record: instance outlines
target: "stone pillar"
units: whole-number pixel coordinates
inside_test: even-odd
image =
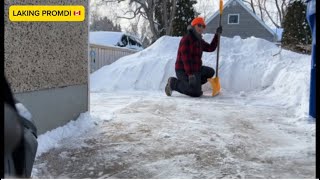
[[[38,135],[65,124],[70,120],[74,120],[82,113],[88,111],[89,96],[88,81],[89,76],[88,65],[88,0],[5,0],[5,40],[4,44],[5,48],[5,75],[14,93],[15,98],[24,104],[31,113],[38,129]],[[8,17],[10,5],[84,5],[86,13],[84,22],[11,22]]]

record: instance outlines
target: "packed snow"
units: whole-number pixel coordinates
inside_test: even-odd
[[[269,97],[279,104],[294,108],[294,112],[300,116],[307,116],[310,70],[311,57],[308,55],[304,55],[280,49],[276,45],[265,40],[253,37],[244,39],[237,36],[233,38],[222,37],[219,67],[219,76],[223,92],[231,92],[236,93],[247,92],[254,93]],[[166,36],[161,38],[150,47],[141,52],[121,58],[110,66],[105,66],[100,69],[91,75],[90,80],[91,92],[97,92],[127,90],[163,90],[169,76],[175,76],[174,65],[180,37],[170,37]],[[205,52],[203,56],[203,64],[212,67],[216,67],[216,53],[207,53]],[[213,37],[213,34],[205,34],[204,39],[209,43]],[[277,55],[280,50],[281,54]],[[203,88],[208,90],[208,87]]]
[[[308,113],[310,66],[311,57],[282,49],[270,42],[253,37],[247,39],[222,37],[220,51],[219,74],[222,90],[218,96],[210,97],[211,90],[208,84],[203,86],[204,96],[195,99],[175,92],[168,98],[163,91],[168,77],[175,76],[174,65],[180,37],[163,36],[147,49],[122,58],[117,61],[94,72],[90,77],[90,111],[83,114],[75,121],[39,136],[39,146],[33,172],[33,178],[202,178],[315,178],[315,124],[308,120]],[[216,52],[203,54],[203,65],[216,68]],[[205,34],[204,38],[208,43],[213,38],[213,34]]]

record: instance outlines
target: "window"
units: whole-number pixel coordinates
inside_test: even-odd
[[[239,24],[239,14],[229,14],[228,17],[228,24]]]

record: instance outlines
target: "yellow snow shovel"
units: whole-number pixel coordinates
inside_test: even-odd
[[[217,56],[216,71],[216,76],[213,78],[208,78],[209,83],[211,84],[212,90],[212,96],[215,96],[219,94],[221,88],[218,75],[219,56],[220,44],[220,33],[218,36]],[[223,8],[223,0],[220,0],[220,5],[219,7],[220,11],[219,22],[219,26],[221,26],[221,19]]]

